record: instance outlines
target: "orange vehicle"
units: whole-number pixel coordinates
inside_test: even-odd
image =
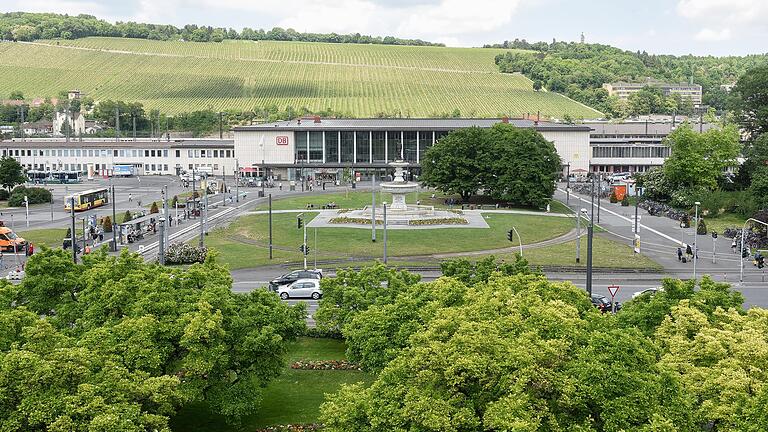
[[[0,250],[5,251],[13,252],[14,251],[24,251],[26,246],[26,240],[16,235],[10,228],[6,227],[0,227]]]

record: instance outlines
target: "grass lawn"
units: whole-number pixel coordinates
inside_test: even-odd
[[[264,392],[263,398],[259,412],[244,419],[239,427],[228,425],[223,417],[210,413],[204,404],[197,404],[184,408],[172,421],[172,429],[176,431],[226,432],[231,431],[250,431],[267,426],[281,424],[312,423],[318,421],[319,407],[324,400],[325,394],[335,392],[342,384],[360,382],[371,383],[375,377],[367,373],[355,371],[317,371],[291,370],[288,365],[283,374],[268,385]],[[288,362],[298,360],[339,360],[344,359],[345,344],[341,341],[329,339],[301,338],[289,345]]]
[[[273,197],[273,210],[306,209],[308,204],[312,204],[318,209],[330,202],[335,202],[339,208],[360,208],[371,205],[371,191],[365,192],[350,189],[346,192],[320,194],[311,196],[289,197],[277,199]],[[440,193],[435,193],[435,199],[431,198],[433,191],[429,190],[411,193],[406,196],[407,202],[415,204],[417,200],[423,205],[430,205],[439,208],[449,208],[445,203],[446,198],[453,198],[460,203],[460,197],[447,195]],[[565,205],[556,201],[552,201],[549,211],[559,213],[571,213]],[[377,192],[377,205],[380,206],[382,202],[391,202],[391,194]],[[267,206],[261,205],[256,210],[266,210]],[[524,208],[526,210],[538,211],[538,209]],[[461,208],[461,204],[452,206],[456,208]]]
[[[62,247],[61,246],[67,230],[66,228],[53,228],[49,229],[38,229],[23,231],[19,231],[17,234],[27,240],[32,242],[38,248],[44,245],[50,248]]]
[[[630,246],[595,235],[593,239],[593,263],[594,267],[616,268],[661,269],[661,265],[644,255],[636,255]],[[575,241],[524,251],[524,257],[531,265],[552,266],[571,266],[586,267],[587,240],[584,236],[581,241],[581,256],[580,263],[575,263]],[[498,256],[507,260],[515,259],[513,254]]]
[[[733,214],[725,214],[718,217],[703,218],[707,226],[708,232],[715,231],[719,234],[722,234],[725,228],[743,228],[746,218]]]
[[[470,251],[508,247],[512,245],[507,239],[507,232],[513,225],[517,228],[525,244],[534,243],[564,234],[573,229],[573,221],[569,218],[506,214],[485,214],[486,220],[491,228],[451,228],[416,230],[388,230],[388,255],[394,257],[429,255],[435,253]],[[269,263],[267,246],[268,240],[268,215],[248,215],[240,218],[228,227],[212,231],[206,238],[206,245],[218,250],[220,258],[232,268],[246,268]],[[309,228],[308,233],[308,242],[311,252],[309,262],[313,260],[316,249],[318,260],[373,257],[377,258],[383,256],[382,229],[377,230],[377,243],[372,243],[370,229],[348,228],[317,228],[317,249],[314,240],[314,228]],[[298,249],[302,241],[302,230],[296,229],[296,214],[273,214],[273,244],[286,250],[274,250],[273,264],[301,261],[302,256]],[[307,220],[314,215],[306,212]]]

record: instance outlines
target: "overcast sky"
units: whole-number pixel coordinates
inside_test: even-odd
[[[276,26],[314,32],[360,33],[383,36],[387,35],[441,42],[451,46],[474,46],[519,38],[531,41],[558,39],[574,41],[583,31],[588,42],[606,43],[630,50],[644,50],[654,53],[715,55],[768,53],[768,0],[526,0],[252,0],[1,0],[0,11],[42,11],[74,14],[87,13],[111,21],[122,20],[183,25],[188,23],[237,28],[271,28]]]

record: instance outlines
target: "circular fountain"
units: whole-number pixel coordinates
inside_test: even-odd
[[[404,168],[411,165],[407,162],[399,160],[388,164],[395,168],[393,181],[381,183],[380,187],[382,192],[387,192],[392,194],[392,202],[388,209],[389,213],[394,217],[403,216],[429,216],[434,214],[434,207],[430,206],[412,205],[408,205],[405,198],[407,194],[418,190],[418,184],[414,182],[405,181]],[[364,211],[370,213],[370,209],[366,208]]]

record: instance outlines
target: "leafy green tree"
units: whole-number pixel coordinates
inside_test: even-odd
[[[23,92],[16,90],[18,91],[12,91],[10,94],[9,99],[14,100],[24,100],[24,96]]]
[[[407,345],[387,365],[369,387],[361,385],[344,386],[321,407],[321,419],[329,431],[372,430],[448,430],[499,431],[577,430],[586,431],[631,430],[671,430],[669,424],[681,430],[694,430],[687,399],[675,374],[658,366],[659,349],[637,330],[617,328],[612,317],[604,317],[596,311],[583,291],[570,284],[552,283],[540,276],[520,275],[490,278],[489,282],[466,288],[463,300],[441,307],[437,302],[429,320],[422,324],[415,320],[415,330],[407,340]],[[461,293],[460,289],[448,289],[449,293]]]
[[[738,80],[733,92],[734,100],[733,98],[734,109],[742,127],[747,131],[751,139],[755,139],[761,135],[768,133],[768,65],[762,65],[749,70],[742,76]]]
[[[488,135],[485,129],[473,127],[453,131],[440,139],[435,145],[428,149],[421,161],[422,174],[419,179],[425,186],[432,187],[448,194],[459,194],[465,202],[483,186],[483,182],[490,164],[488,149]]]
[[[245,295],[231,293],[231,278],[210,253],[207,262],[193,265],[186,270],[172,269],[145,263],[139,255],[126,252],[113,258],[103,249],[83,257],[83,264],[73,264],[65,251],[44,249],[28,259],[26,278],[17,288],[0,282],[0,396],[0,422],[6,430],[69,430],[169,431],[168,420],[182,405],[204,401],[215,411],[233,421],[258,409],[264,386],[284,368],[285,343],[305,331],[303,306],[293,308],[282,304],[276,296],[261,290]]]
[[[744,301],[743,297],[739,292],[731,291],[728,284],[716,282],[706,275],[700,282],[698,291],[694,291],[694,282],[669,279],[665,279],[662,283],[663,290],[651,295],[642,295],[625,304],[617,318],[622,327],[632,327],[637,328],[647,335],[652,335],[673,309],[682,301],[687,300],[690,304],[709,316],[718,308],[727,309],[735,308],[739,311]]]
[[[753,177],[760,169],[768,166],[768,132],[752,140],[746,142],[744,146],[743,153],[744,161],[739,168],[737,176],[737,180],[744,188],[749,187],[753,180]]]
[[[153,201],[151,206],[150,209],[150,214],[154,214],[159,213],[159,209],[157,204],[158,203]]]
[[[419,275],[390,268],[383,264],[379,263],[375,265],[363,268],[358,271],[350,269],[338,271],[335,278],[324,278],[321,282],[323,293],[315,318],[319,327],[329,330],[339,330],[358,313],[375,304],[387,304],[392,302],[397,295],[408,287],[417,283],[421,279]]]
[[[538,92],[539,91],[542,89],[543,85],[541,80],[534,80],[533,83],[533,90]]]
[[[676,188],[700,188],[706,190],[713,190],[717,187],[725,169],[737,165],[736,159],[739,155],[741,147],[738,128],[731,126],[727,126],[720,129],[711,129],[703,133],[694,132],[690,126],[686,124],[679,127],[667,137],[666,141],[671,148],[671,156],[664,162],[664,172],[666,180]]]
[[[10,192],[16,185],[25,183],[27,179],[21,166],[17,160],[11,157],[7,156],[0,158],[0,184]]]
[[[532,129],[520,128],[507,124],[497,124],[488,131],[488,148],[485,155],[494,155],[485,159],[486,165],[483,169],[483,180],[482,185],[493,198],[518,205],[539,207],[545,205],[554,193],[557,180],[562,170],[561,160],[553,144],[545,139],[541,134]]]
[[[541,272],[531,270],[529,263],[520,255],[516,253],[514,262],[510,262],[498,261],[493,255],[474,262],[464,258],[443,261],[440,265],[443,276],[454,278],[467,285],[474,285],[480,283],[486,283],[493,274],[498,272],[504,275],[531,274]]]
[[[749,191],[751,196],[762,209],[768,207],[768,167],[764,166],[754,171],[751,177],[751,184],[749,187]]]
[[[123,217],[123,223],[131,221],[133,218],[132,214],[131,214],[130,210],[126,210],[126,211]]]

